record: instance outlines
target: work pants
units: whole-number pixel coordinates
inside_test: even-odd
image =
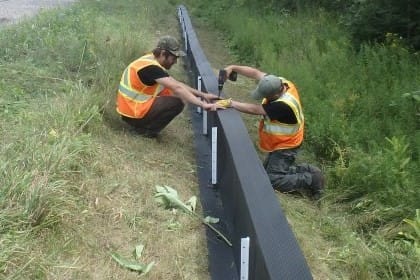
[[[156,98],[147,114],[142,118],[138,119],[122,116],[122,120],[124,121],[132,127],[134,131],[140,134],[152,137],[157,136],[158,133],[165,127],[178,115],[183,111],[184,105],[183,101],[179,98],[174,96],[160,96]]]
[[[313,195],[320,192],[324,186],[324,178],[320,169],[312,165],[304,163],[302,164],[295,164],[296,157],[299,149],[288,149],[284,150],[279,150],[269,153],[264,162],[264,167],[272,184],[272,187],[282,192],[296,192],[305,193],[309,195]]]

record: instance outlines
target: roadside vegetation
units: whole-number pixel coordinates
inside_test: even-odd
[[[160,35],[178,32],[176,9],[165,1],[81,1],[64,9],[47,11],[18,24],[0,28],[0,132],[1,136],[0,169],[0,279],[138,279],[140,273],[131,271],[116,261],[116,256],[130,260],[135,249],[143,248],[141,256],[136,262],[146,264],[154,263],[147,275],[147,279],[209,279],[204,225],[182,212],[163,209],[154,199],[156,185],[167,185],[177,190],[180,198],[185,200],[194,195],[198,196],[198,187],[195,172],[194,152],[191,131],[187,112],[167,128],[159,141],[137,137],[124,130],[115,112],[115,95],[121,74],[128,63],[153,48]],[[171,72],[181,80],[184,76],[181,64]]]
[[[255,66],[265,71],[289,78],[299,86],[304,106],[307,132],[302,158],[322,166],[327,176],[328,183],[326,193],[318,208],[309,202],[279,194],[279,199],[300,242],[316,279],[417,279],[420,274],[419,223],[420,193],[419,189],[420,135],[419,129],[420,113],[420,68],[418,52],[397,34],[385,33],[382,40],[364,42],[339,23],[337,15],[326,11],[325,7],[305,6],[306,1],[299,1],[300,7],[285,5],[291,1],[265,1],[267,5],[250,1],[236,1],[228,4],[223,1],[215,1],[210,6],[204,1],[189,1],[190,11],[196,23],[218,29],[219,35],[214,41],[223,42],[231,55],[231,59],[219,60],[214,67],[220,68],[229,63],[241,63]],[[255,85],[239,78],[237,83],[231,83],[225,92],[230,97],[253,102],[249,97],[249,92]],[[256,133],[255,118],[243,115],[253,138]],[[203,45],[212,58],[217,56],[210,46]]]
[[[134,136],[122,127],[114,109],[114,100],[121,73],[129,62],[152,48],[160,34],[177,34],[176,1],[141,1],[83,0],[65,9],[46,11],[19,24],[0,28],[0,131],[2,138],[0,157],[0,279],[138,279],[139,273],[128,270],[113,259],[116,254],[131,260],[133,250],[143,248],[139,263],[153,264],[145,279],[209,279],[204,225],[182,212],[163,209],[154,199],[157,185],[174,187],[183,201],[198,193],[193,143],[187,111],[169,126],[158,141]],[[304,104],[307,129],[303,158],[321,166],[327,174],[328,184],[324,198],[317,204],[302,198],[278,194],[279,200],[298,239],[315,279],[417,279],[420,274],[420,212],[419,171],[420,144],[419,121],[419,56],[392,34],[379,45],[362,44],[356,49],[350,35],[324,10],[287,9],[268,6],[263,15],[246,1],[227,2],[194,0],[186,2],[201,43],[212,66],[218,69],[229,63],[246,63],[289,78],[298,84]],[[237,82],[226,84],[226,93],[236,99],[249,100],[249,91],[256,84],[239,78]],[[243,114],[252,138],[256,135],[255,118]],[[172,73],[179,79],[188,80],[180,64]]]

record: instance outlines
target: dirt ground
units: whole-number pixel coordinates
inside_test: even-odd
[[[18,20],[35,15],[38,12],[43,9],[58,7],[60,7],[76,1],[77,0],[0,0],[0,25],[16,23]]]

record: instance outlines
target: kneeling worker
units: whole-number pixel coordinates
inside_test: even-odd
[[[228,107],[232,107],[240,112],[262,116],[259,127],[259,146],[262,151],[268,152],[264,165],[273,187],[282,192],[297,192],[306,194],[315,199],[319,199],[322,193],[325,182],[324,177],[320,169],[309,164],[295,164],[295,160],[297,155],[298,150],[303,141],[304,135],[304,118],[300,98],[297,90],[295,86],[292,82],[280,77],[273,75],[269,75],[257,69],[246,66],[230,65],[225,68],[227,76],[234,72],[259,81],[257,88],[252,93],[252,97],[258,100],[262,100],[262,104],[254,104],[246,103],[230,100],[230,102],[218,102]]]
[[[119,86],[117,96],[117,105],[116,110],[121,116],[122,120],[132,127],[136,132],[147,137],[156,137],[162,129],[168,125],[176,116],[182,112],[185,103],[191,103],[199,106],[206,110],[215,110],[222,107],[216,104],[208,103],[204,102],[196,97],[200,97],[209,102],[212,100],[217,99],[216,95],[205,93],[192,88],[184,83],[178,81],[169,75],[166,70],[168,70],[176,63],[178,58],[185,55],[176,39],[171,36],[164,36],[159,39],[156,47],[152,52],[141,57],[129,64],[122,76]]]

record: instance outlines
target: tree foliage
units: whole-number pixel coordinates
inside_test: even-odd
[[[420,50],[420,1],[412,0],[372,0],[370,1],[355,1],[346,12],[344,21],[348,27],[353,37],[354,42],[359,44],[367,41],[385,43],[390,42],[390,36],[397,38],[404,39],[406,43],[416,50]]]
[[[390,43],[390,37],[405,41],[403,42],[415,50],[420,50],[420,1],[416,0],[354,0],[350,1],[346,0],[261,0],[257,2],[250,0],[235,0],[233,5],[251,7],[256,11],[265,12],[272,11],[280,13],[286,11],[293,12],[326,10],[336,17],[341,19],[342,24],[346,26],[351,34],[355,45],[360,45],[367,42],[374,43]]]

